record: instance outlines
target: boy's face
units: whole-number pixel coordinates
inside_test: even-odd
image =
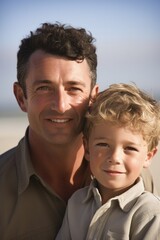
[[[90,161],[90,165],[92,173],[98,181],[100,186],[100,191],[103,195],[103,191],[106,191],[106,189],[115,193],[119,194],[123,192],[127,189],[133,184],[140,174],[142,170],[142,168],[150,166],[150,161],[153,156],[155,152],[148,152],[147,143],[143,139],[142,134],[134,133],[130,130],[126,128],[114,126],[111,124],[104,121],[93,127],[91,132],[89,141],[87,145],[86,158]]]

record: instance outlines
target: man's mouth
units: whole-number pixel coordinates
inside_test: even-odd
[[[72,119],[50,119],[48,120],[54,123],[66,123],[70,121]]]

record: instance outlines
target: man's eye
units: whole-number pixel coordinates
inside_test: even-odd
[[[73,92],[80,91],[82,92],[82,89],[77,87],[72,87],[68,89],[69,92]]]
[[[36,91],[50,91],[52,89],[48,86],[41,86],[37,88]]]

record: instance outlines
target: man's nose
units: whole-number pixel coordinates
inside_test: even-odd
[[[54,100],[53,100],[51,108],[59,113],[64,113],[67,109],[67,94],[64,89],[60,88],[62,89],[58,89],[55,93]]]

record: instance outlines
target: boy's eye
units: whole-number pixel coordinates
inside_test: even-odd
[[[98,143],[95,145],[99,146],[104,147],[108,147],[110,146],[106,143]]]
[[[127,149],[125,150],[133,151],[137,151],[138,153],[138,150],[134,147],[129,146],[125,148]]]

